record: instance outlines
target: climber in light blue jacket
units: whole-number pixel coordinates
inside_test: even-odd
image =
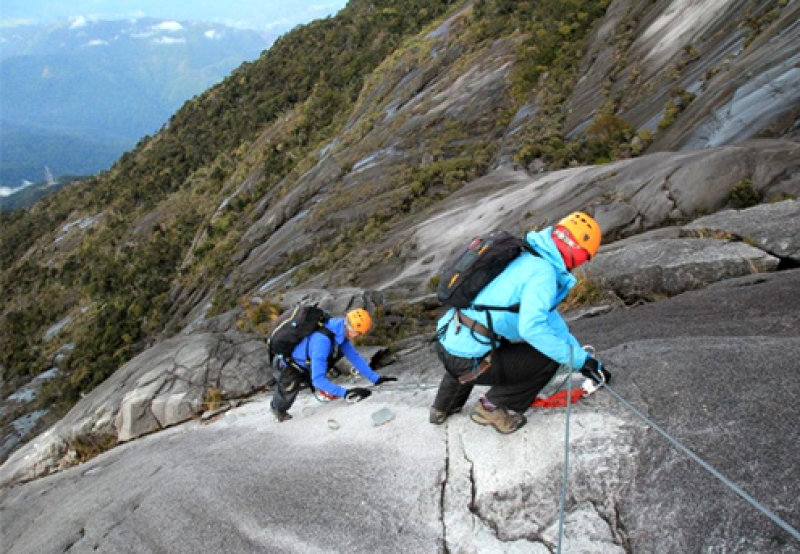
[[[512,433],[527,423],[524,413],[561,364],[580,370],[596,382],[611,379],[606,369],[584,350],[556,309],[577,282],[571,271],[595,256],[602,240],[600,226],[585,213],[575,212],[553,227],[527,234],[526,240],[536,253],[524,252],[515,259],[493,280],[478,293],[473,305],[502,306],[519,305],[519,312],[503,310],[451,309],[438,321],[439,340],[437,350],[446,370],[430,413],[430,423],[440,424],[463,407],[475,384],[491,385],[485,396],[481,398],[472,417],[478,424],[491,425],[501,433]]]

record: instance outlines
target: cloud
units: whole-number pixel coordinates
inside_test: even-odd
[[[161,38],[154,39],[152,43],[161,44],[167,44],[186,43],[186,39],[184,38],[160,37]]]
[[[89,47],[107,45],[109,44],[109,42],[105,40],[96,39],[88,42],[84,45]]]
[[[204,34],[205,37],[212,40],[216,39],[220,39],[223,37],[223,33],[218,32],[217,30],[212,29],[207,31]]]
[[[87,25],[87,21],[85,17],[83,16],[76,16],[78,17],[71,18],[72,22],[70,26],[71,29],[74,29],[83,27]]]
[[[159,30],[171,32],[175,32],[183,30],[184,28],[179,22],[173,21],[165,21],[153,26],[153,30]]]

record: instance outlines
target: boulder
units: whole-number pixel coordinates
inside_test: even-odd
[[[778,268],[779,260],[759,249],[740,242],[730,242],[716,239],[684,238],[660,239],[648,241],[646,233],[630,241],[625,239],[614,244],[589,264],[580,269],[579,273],[596,282],[600,287],[612,290],[625,300],[652,299],[662,296],[673,296],[689,290],[699,289],[718,281],[755,273],[773,271]]]
[[[27,480],[57,469],[75,441],[85,437],[113,435],[121,443],[186,421],[198,416],[211,405],[204,401],[209,393],[222,399],[247,397],[265,389],[274,381],[269,364],[267,349],[262,337],[231,332],[219,334],[181,335],[159,343],[126,364],[82,400],[56,425],[12,454],[0,470],[0,485],[13,481]]]
[[[683,227],[683,234],[687,236],[705,236],[723,233],[732,235],[769,253],[784,260],[790,265],[800,264],[800,228],[797,224],[800,219],[800,202],[793,199],[779,202],[759,205],[751,208],[739,210],[726,210],[697,219]]]

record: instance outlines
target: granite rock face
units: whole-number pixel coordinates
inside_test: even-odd
[[[800,524],[795,468],[800,442],[796,422],[800,263],[798,111],[800,2],[711,2],[614,0],[589,41],[579,81],[563,102],[565,137],[576,138],[606,109],[641,131],[657,132],[643,157],[546,173],[542,160],[522,168],[514,157],[540,106],[527,103],[510,116],[516,40],[501,38],[468,53],[454,38],[471,7],[464,6],[424,34],[425,49],[411,49],[387,62],[363,91],[340,136],[261,197],[247,214],[250,224],[231,246],[235,265],[219,284],[231,296],[317,302],[336,314],[356,305],[383,312],[405,303],[411,314],[437,311],[430,281],[453,251],[476,234],[497,228],[517,232],[546,227],[573,210],[589,210],[604,229],[604,246],[583,273],[616,297],[567,316],[578,338],[593,347],[615,376],[614,389],[602,390],[571,407],[566,513],[559,517],[566,426],[564,409],[529,410],[529,424],[513,436],[501,436],[458,413],[440,427],[428,424],[428,412],[442,369],[427,335],[413,335],[392,346],[391,365],[380,371],[401,377],[355,406],[301,395],[289,423],[272,420],[267,392],[272,378],[262,337],[236,331],[241,308],[208,318],[216,290],[176,280],[170,293],[173,328],[182,330],[132,360],[85,398],[58,424],[21,447],[0,468],[1,554],[79,551],[373,552],[553,552],[561,539],[569,552],[797,552],[800,542],[672,447],[654,428],[659,425],[797,529]],[[480,156],[494,151],[482,178],[471,178],[453,195],[441,183],[425,194],[448,196],[393,222],[379,240],[358,242],[349,255],[295,284],[306,264],[284,269],[297,251],[324,252],[348,223],[391,210],[413,194],[405,172],[465,153]],[[277,123],[234,157],[247,161],[231,173],[212,223],[239,194],[251,193],[264,175],[258,152],[277,131]],[[77,440],[111,437],[117,446],[78,466]],[[40,252],[62,256],[83,243],[79,219],[62,228],[70,237]],[[471,130],[456,146],[436,142],[449,127]],[[741,191],[765,204],[735,211]],[[199,231],[192,248],[202,247],[205,231]],[[363,383],[345,374],[347,385]]]
[[[205,411],[216,408],[218,403],[250,397],[274,382],[264,338],[234,332],[222,334],[201,334],[177,337],[158,344],[127,363],[76,405],[61,421],[14,453],[0,468],[0,483],[31,479],[72,464],[74,442],[82,438],[113,437],[116,441],[123,442],[199,417]]]
[[[192,421],[124,444],[88,462],[41,479],[5,487],[0,494],[4,538],[0,551],[18,554],[92,550],[130,553],[157,549],[181,554],[207,549],[239,553],[283,551],[413,552],[552,552],[558,544],[566,423],[564,408],[529,410],[527,426],[507,437],[471,422],[467,414],[453,415],[442,427],[428,424],[427,415],[442,368],[424,336],[406,341],[396,352],[396,363],[381,371],[401,380],[381,387],[361,404],[319,403],[309,395],[300,395],[291,422],[277,423],[270,414],[269,396],[259,396],[209,422]],[[585,343],[593,344],[615,378],[612,390],[601,390],[571,406],[568,477],[562,543],[564,551],[612,553],[723,551],[793,553],[800,544],[755,507],[653,430],[656,425],[794,529],[800,528],[800,501],[792,485],[800,438],[795,421],[794,400],[800,392],[794,362],[800,354],[796,330],[800,327],[800,269],[731,279],[662,301],[574,321],[572,331]],[[374,416],[387,410],[395,417],[376,427]],[[476,389],[466,408],[471,411],[481,391]]]

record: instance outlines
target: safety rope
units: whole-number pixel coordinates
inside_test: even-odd
[[[438,382],[430,382],[426,383],[421,383],[405,385],[396,385],[384,384],[376,386],[368,387],[369,388],[380,390],[380,392],[406,392],[416,390],[427,390],[439,387],[440,383]]]
[[[741,488],[731,481],[689,449],[679,442],[623,398],[607,384],[601,386],[610,393],[625,406],[641,419],[654,429],[678,449],[693,460],[749,503],[769,518],[777,525],[797,540],[800,541],[800,532],[791,526],[763,505]]]
[[[800,532],[791,526],[738,486],[665,431],[616,392],[608,383],[602,382],[595,388],[587,389],[587,395],[603,387],[625,406],[683,453],[693,460],[736,493],[747,502],[760,511],[795,539],[800,541]],[[564,452],[564,465],[559,506],[559,518],[557,552],[561,554],[562,548],[569,473],[569,450],[570,438],[569,433],[571,409],[571,394],[566,394],[566,403],[565,435]],[[425,390],[438,387],[440,383],[418,383],[411,385],[380,385],[380,391],[385,392],[405,392],[415,390]],[[559,369],[567,367],[568,371],[564,383],[572,377],[572,358],[568,367],[563,364]],[[594,348],[586,347],[593,356]]]
[[[380,392],[407,392],[419,390],[430,390],[438,387],[440,383],[438,382],[422,382],[422,383],[403,385],[390,385],[392,384],[373,385],[365,387],[374,390],[380,390]],[[315,389],[314,391],[309,391],[316,400],[322,403],[326,403],[336,398],[329,399],[324,396]]]
[[[574,362],[572,349],[570,348],[570,354],[569,365],[561,364],[559,371],[562,367],[567,370],[564,384],[568,378],[571,384],[568,389],[566,404],[565,434],[564,453],[564,465],[562,477],[562,483],[559,506],[559,522],[558,533],[557,554],[561,554],[562,549],[566,504],[566,496],[568,488],[569,468],[569,448],[570,440],[569,435],[571,407],[571,396],[572,374]],[[593,356],[594,348],[587,345],[584,349]]]
[[[569,469],[570,420],[571,408],[571,394],[568,389],[566,404],[566,419],[565,423],[566,429],[565,433],[564,454],[564,464],[562,478],[562,483],[559,507],[559,517],[558,536],[557,553],[561,554],[563,537],[566,503],[566,496],[568,487]],[[570,364],[569,371],[572,372],[572,352],[570,348]],[[567,377],[572,385],[571,377],[571,373],[567,373]]]

